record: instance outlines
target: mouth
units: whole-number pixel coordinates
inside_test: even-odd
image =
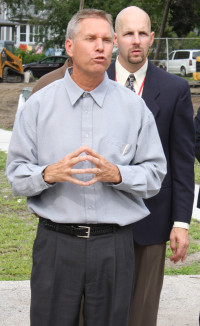
[[[106,60],[107,59],[103,56],[97,56],[99,57],[95,57],[94,60],[93,58],[94,62],[99,63],[104,63]]]
[[[143,52],[139,49],[132,49],[134,50],[130,50],[130,54],[137,55],[139,55]]]

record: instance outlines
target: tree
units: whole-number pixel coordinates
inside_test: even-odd
[[[64,48],[66,29],[67,25],[73,14],[79,10],[79,0],[68,1],[64,0],[46,0],[44,4],[40,4],[35,8],[40,12],[42,11],[38,17],[29,17],[29,23],[35,25],[39,25],[43,27],[43,33],[40,33],[38,37],[38,42],[44,42],[45,47],[52,47],[56,46]]]
[[[155,55],[154,60],[157,60],[158,58],[161,47],[161,39],[163,36],[165,29],[165,28],[167,21],[169,11],[172,0],[167,0],[166,3],[165,9],[164,10],[163,17],[160,30],[159,37],[160,38],[157,45]]]
[[[38,42],[42,42],[47,47],[52,47],[56,45],[60,47],[64,47],[65,33],[68,22],[74,13],[78,11],[81,3],[86,8],[93,8],[102,9],[109,13],[111,13],[114,21],[118,13],[124,8],[132,5],[137,6],[145,10],[150,15],[152,26],[152,30],[155,31],[155,36],[158,38],[164,10],[167,0],[117,0],[54,0],[14,0],[0,0],[5,4],[6,4],[10,11],[10,19],[16,20],[17,17],[20,20],[25,17],[27,18],[30,24],[43,26],[38,37]],[[169,13],[166,23],[163,36],[170,36],[172,32],[171,30],[179,32],[181,30],[181,26],[185,26],[184,31],[191,31],[191,27],[197,26],[194,17],[198,18],[200,14],[200,0],[183,0],[172,0]],[[26,13],[31,6],[34,7],[36,12],[41,13],[37,15],[27,14]],[[185,18],[186,11],[189,18]],[[185,14],[180,15],[180,12]]]
[[[196,27],[200,29],[200,22],[199,18],[200,14],[200,1],[198,0],[183,0],[185,1],[179,0],[174,0],[172,2],[170,10],[171,10],[171,17],[169,21],[170,25],[173,26],[173,30],[177,33],[178,37],[184,37]]]

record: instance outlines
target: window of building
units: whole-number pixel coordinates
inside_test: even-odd
[[[30,42],[34,42],[34,26],[32,25],[30,25],[30,29],[29,40]]]
[[[26,42],[26,25],[21,25],[20,28],[20,41],[22,42]]]

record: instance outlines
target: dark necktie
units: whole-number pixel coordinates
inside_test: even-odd
[[[130,74],[128,78],[127,79],[126,85],[125,86],[131,90],[135,92],[135,91],[133,84],[134,80],[135,82],[135,78],[134,74]]]

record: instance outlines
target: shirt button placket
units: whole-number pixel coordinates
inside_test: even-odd
[[[93,148],[93,109],[94,101],[90,94],[85,92],[83,95],[82,117],[82,145],[86,145],[91,148]],[[95,196],[94,185],[92,185],[88,187],[84,187],[85,201],[85,211],[86,215],[87,223],[95,223],[97,222],[96,218],[95,203]],[[86,161],[84,167],[94,167],[91,163]],[[92,175],[88,175],[90,176],[85,176],[85,180],[88,180],[92,178]]]

